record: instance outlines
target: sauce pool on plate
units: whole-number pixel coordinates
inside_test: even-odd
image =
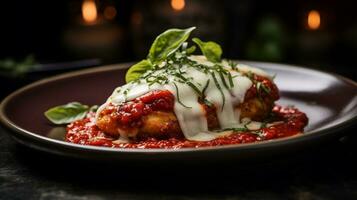
[[[251,143],[297,135],[303,131],[303,128],[307,125],[308,120],[305,114],[297,109],[292,107],[287,107],[275,106],[272,112],[273,120],[270,124],[263,128],[252,131],[243,131],[237,132],[228,130],[226,135],[209,141],[192,141],[184,138],[180,139],[174,138],[160,140],[155,138],[148,138],[144,140],[136,141],[132,141],[124,143],[106,134],[95,125],[95,114],[90,112],[86,118],[72,123],[67,127],[66,141],[77,144],[118,148],[132,148],[153,149],[158,148],[171,149],[188,148],[207,147],[227,145],[247,143]]]

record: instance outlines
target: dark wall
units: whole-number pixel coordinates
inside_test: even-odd
[[[117,16],[98,29],[100,33],[107,30],[115,29],[119,36],[106,46],[81,47],[82,43],[74,45],[67,38],[76,34],[85,34],[91,28],[84,28],[79,25],[81,6],[82,1],[25,1],[14,0],[2,2],[0,44],[0,59],[9,58],[21,59],[30,54],[34,55],[38,62],[44,63],[93,58],[101,58],[104,63],[111,63],[136,60],[146,55],[147,50],[151,42],[157,34],[170,27],[180,27],[197,26],[198,30],[195,34],[207,40],[215,40],[222,44],[225,57],[234,58],[280,62],[305,65],[342,74],[356,80],[357,32],[357,15],[355,10],[356,6],[348,1],[327,0],[307,1],[259,1],[243,0],[239,1],[203,0],[186,0],[186,8],[182,11],[176,12],[171,9],[169,0],[101,1],[96,1],[100,13],[108,5],[114,5],[117,10]],[[315,31],[307,30],[306,25],[306,14],[313,9],[318,10],[321,15],[321,27]],[[95,40],[101,38],[94,33]]]

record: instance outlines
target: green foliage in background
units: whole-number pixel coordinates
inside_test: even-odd
[[[0,74],[7,76],[16,77],[24,75],[26,73],[31,70],[36,68],[37,67],[37,63],[33,55],[28,55],[24,60],[20,61],[16,61],[13,59],[7,58],[9,59],[0,60]]]
[[[246,52],[248,59],[256,60],[269,61],[273,61],[277,62],[282,61],[284,57],[285,47],[285,42],[286,36],[281,22],[275,18],[270,16],[267,16],[259,22],[256,27],[256,31],[251,38],[252,38],[248,43],[247,47]]]

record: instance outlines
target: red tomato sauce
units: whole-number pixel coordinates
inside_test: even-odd
[[[174,138],[163,140],[153,138],[149,138],[141,141],[132,141],[129,143],[118,143],[116,138],[114,138],[106,134],[95,125],[95,114],[93,113],[88,114],[88,117],[82,120],[77,121],[67,126],[66,141],[73,143],[85,145],[100,146],[116,148],[139,148],[144,149],[163,148],[168,149],[191,148],[217,146],[235,144],[250,143],[292,136],[303,132],[304,127],[308,124],[308,118],[304,113],[293,107],[287,107],[275,106],[272,112],[273,120],[273,125],[253,131],[240,132],[236,132],[228,136],[220,137],[210,141],[192,141],[185,139],[178,139]]]
[[[157,90],[141,96],[120,106],[117,106],[110,104],[102,111],[101,115],[110,115],[113,121],[120,124],[121,128],[140,127],[141,123],[142,123],[141,118],[146,115],[150,114],[151,112],[159,110],[162,111],[172,111],[174,106],[174,100],[175,100],[173,95],[170,91],[166,90]]]
[[[135,132],[136,128],[140,128],[144,125],[143,118],[155,111],[172,112],[174,111],[175,96],[170,91],[166,90],[156,90],[147,93],[139,97],[126,102],[120,105],[114,105],[110,103],[101,111],[97,125],[109,135],[116,136],[118,135],[117,130],[119,128],[128,132]],[[253,74],[251,78],[255,83],[248,90],[245,96],[244,102],[246,102],[253,98],[258,98],[265,104],[270,106],[273,103],[270,101],[275,101],[279,99],[278,87],[268,78]],[[219,128],[218,118],[210,113],[216,113],[216,108],[207,104],[201,97],[197,100],[205,110],[207,121],[210,129]],[[166,140],[168,137],[182,138],[183,134],[180,132],[171,131],[170,134],[165,133]],[[270,91],[265,93],[262,89],[257,88],[257,82],[259,82],[261,87],[267,88],[265,89]],[[106,116],[102,121],[101,116]],[[144,133],[142,136],[146,138]]]

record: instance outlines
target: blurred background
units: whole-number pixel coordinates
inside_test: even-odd
[[[255,0],[102,0],[81,0],[27,1],[14,0],[1,2],[1,15],[2,23],[0,37],[0,99],[20,86],[38,79],[67,71],[107,64],[135,61],[146,56],[149,48],[156,35],[171,27],[184,28],[192,26],[198,27],[193,35],[198,36],[205,40],[212,40],[222,44],[225,58],[275,62],[302,65],[312,68],[337,73],[357,81],[357,15],[356,6],[348,1],[324,0],[259,1]]]

